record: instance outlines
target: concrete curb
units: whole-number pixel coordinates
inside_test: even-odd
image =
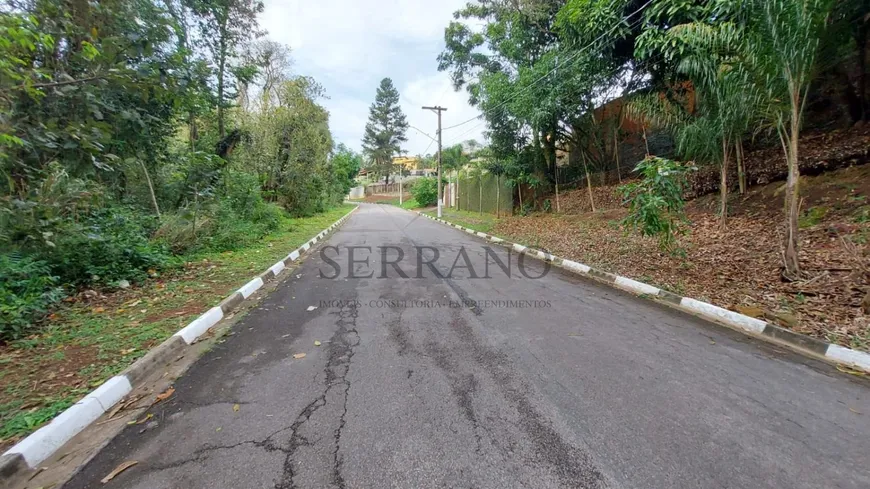
[[[207,311],[135,362],[121,373],[105,382],[55,418],[49,423],[19,442],[0,457],[0,482],[5,484],[27,472],[36,469],[70,439],[96,420],[132,391],[135,386],[149,375],[173,360],[231,311],[237,307],[268,281],[278,276],[289,264],[298,259],[315,244],[346,221],[358,206],[340,219],[271,267],[264,273],[250,281],[214,307]]]
[[[785,345],[804,354],[822,359],[830,363],[845,366],[870,373],[870,354],[829,343],[785,329],[762,320],[748,316],[688,297],[683,297],[644,283],[598,270],[583,264],[562,258],[490,235],[472,230],[445,220],[433,217],[418,211],[419,215],[455,228],[507,247],[518,253],[522,253],[541,259],[578,275],[584,276],[642,297],[661,302],[669,306],[767,341]]]

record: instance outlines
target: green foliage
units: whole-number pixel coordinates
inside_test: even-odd
[[[415,200],[419,205],[424,207],[436,205],[437,203],[437,178],[433,177],[424,177],[416,180],[410,190]]]
[[[220,252],[234,250],[250,245],[269,233],[278,229],[283,219],[282,209],[276,205],[265,202],[261,193],[257,177],[248,173],[236,171],[230,171],[225,173],[222,183],[218,189],[219,197],[215,200],[207,200],[202,204],[196,201],[165,218],[155,234],[156,241],[165,245],[175,254],[211,251]]]
[[[62,288],[58,286],[58,277],[52,275],[51,268],[46,262],[37,260],[31,257],[5,253],[0,255],[0,340],[16,339],[29,333],[34,325],[45,317],[53,305],[62,299],[64,295]]]
[[[241,120],[249,137],[241,142],[233,157],[242,167],[256,171],[267,198],[281,205],[294,216],[307,216],[325,209],[341,201],[346,194],[345,189],[351,180],[352,167],[343,167],[339,157],[339,171],[335,171],[329,157],[334,145],[328,126],[329,113],[317,101],[323,94],[323,88],[311,77],[293,77],[285,80],[275,87],[279,104],[261,108],[258,114],[250,114]]]
[[[442,149],[442,168],[445,170],[457,170],[462,168],[467,165],[470,161],[469,155],[464,154],[463,147],[460,143],[452,146]]]
[[[50,265],[52,270],[66,284],[95,284],[110,285],[120,280],[132,282],[144,280],[148,275],[147,270],[163,268],[169,258],[165,249],[151,242],[150,237],[156,223],[154,218],[126,207],[116,206],[97,210],[79,222],[65,222],[59,229],[55,237],[54,245],[36,253]]]
[[[390,78],[384,78],[377,89],[375,101],[370,108],[369,120],[366,125],[362,143],[364,153],[369,160],[369,167],[376,175],[389,177],[396,169],[392,162],[392,157],[402,152],[401,145],[407,141],[406,132],[409,126],[399,104],[399,93]]]
[[[17,4],[0,18],[0,247],[33,275],[25,284],[12,266],[4,279],[0,336],[38,318],[60,294],[60,284],[76,287],[112,287],[122,280],[137,282],[178,261],[174,254],[239,249],[286,225],[289,215],[310,215],[332,207],[344,198],[359,168],[359,157],[343,147],[330,159],[333,146],[326,109],[318,103],[324,89],[310,77],[289,75],[289,48],[273,42],[249,43],[260,34],[256,17],[264,7],[259,0],[180,0],[59,4],[45,0]]]
[[[656,157],[648,157],[634,168],[643,177],[639,180],[619,187],[623,197],[629,208],[629,213],[623,221],[623,226],[628,230],[637,231],[644,236],[658,236],[661,249],[672,250],[675,243],[676,235],[683,231],[681,227],[686,220],[683,209],[684,205],[682,194],[686,184],[686,174],[694,168],[667,159]]]
[[[345,196],[349,193],[350,189],[356,186],[355,179],[359,172],[362,166],[362,157],[341,142],[335,149],[330,161],[331,166],[338,194]]]
[[[808,228],[817,225],[824,219],[827,214],[829,209],[823,206],[817,206],[808,209],[799,219],[799,228]]]

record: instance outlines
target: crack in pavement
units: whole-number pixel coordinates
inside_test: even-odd
[[[291,435],[285,458],[281,480],[275,485],[275,489],[292,489],[297,487],[294,479],[298,474],[294,467],[296,451],[301,447],[313,445],[299,431],[320,408],[326,405],[329,392],[335,387],[341,387],[342,405],[337,427],[333,432],[332,469],[332,482],[341,489],[345,489],[345,482],[341,473],[342,460],[339,454],[341,432],[346,423],[347,405],[348,395],[351,384],[347,377],[354,352],[353,348],[359,344],[360,339],[356,327],[358,312],[353,300],[335,313],[339,318],[336,322],[337,329],[330,340],[328,361],[324,368],[325,376],[323,392],[303,409],[295,421],[290,427]]]
[[[174,461],[166,464],[156,464],[148,466],[146,472],[150,472],[159,471],[181,467],[192,462],[201,462],[207,460],[212,452],[223,450],[231,450],[245,445],[249,445],[257,447],[269,452],[280,452],[287,453],[287,449],[283,448],[275,443],[273,438],[291,427],[283,427],[271,433],[262,440],[246,440],[230,445],[210,445],[202,447],[194,451],[192,456]]]

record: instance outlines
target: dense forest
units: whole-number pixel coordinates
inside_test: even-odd
[[[327,111],[318,102],[325,92],[314,78],[292,74],[290,48],[268,40],[256,21],[264,6],[259,0],[114,0],[94,2],[71,0],[6,0],[0,18],[0,311],[0,339],[24,336],[60,300],[78,287],[125,288],[199,252],[231,250],[242,247],[287,224],[290,217],[312,215],[338,204],[346,194],[358,169],[360,159],[344,146],[334,148]]]
[[[867,96],[866,65],[870,3],[866,0],[591,0],[543,1],[477,0],[458,11],[445,31],[446,48],[439,57],[439,69],[449,73],[456,89],[466,89],[472,102],[484,115],[444,127],[448,147],[485,123],[489,144],[482,170],[505,178],[510,185],[552,192],[555,182],[585,178],[592,200],[590,173],[619,170],[619,146],[625,135],[625,115],[640,124],[646,155],[667,156],[644,160],[633,177],[646,177],[624,190],[632,212],[627,224],[647,234],[663,234],[662,244],[668,246],[679,223],[685,175],[696,167],[714,167],[720,172],[720,226],[727,226],[729,189],[746,189],[742,162],[745,144],[777,146],[788,170],[782,225],[783,279],[804,279],[798,256],[798,235],[800,156],[798,141],[807,123],[806,112],[813,111],[813,124],[833,128],[865,123],[870,113]],[[659,152],[646,130],[668,135],[673,147],[666,155]],[[615,116],[603,117],[600,108],[617,99],[625,101]],[[570,153],[570,164],[564,167],[556,163],[559,152]],[[621,162],[631,171],[638,161]],[[736,166],[737,181],[728,178]]]

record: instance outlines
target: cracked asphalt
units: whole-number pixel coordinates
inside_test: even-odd
[[[863,488],[870,487],[870,392],[868,382],[780,348],[557,270],[531,259],[520,262],[517,254],[392,206],[363,205],[342,228],[317,250],[232,328],[232,332],[176,381],[174,397],[153,407],[148,424],[129,426],[64,486],[70,488],[509,488]],[[424,262],[418,279],[417,247],[435,247],[440,255],[433,267],[445,274],[456,261],[451,277],[438,277]],[[105,485],[99,480],[127,459],[140,462]],[[425,249],[421,261],[430,261],[434,251]]]

